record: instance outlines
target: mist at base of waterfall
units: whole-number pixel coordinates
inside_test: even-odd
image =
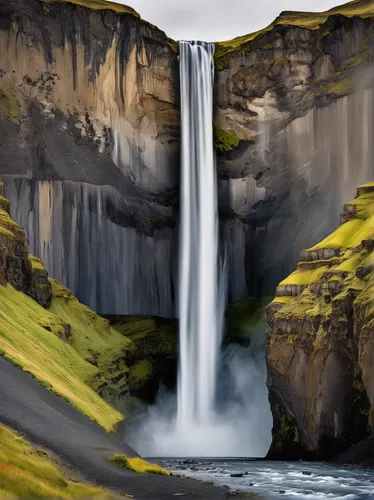
[[[160,389],[156,403],[149,407],[140,425],[130,428],[126,438],[139,454],[148,457],[265,457],[271,443],[272,419],[266,385],[266,372],[264,350],[264,334],[253,336],[249,349],[232,344],[223,350],[218,377],[218,389],[216,406],[209,419],[200,426],[195,421],[178,428],[176,416],[176,396],[164,388]]]

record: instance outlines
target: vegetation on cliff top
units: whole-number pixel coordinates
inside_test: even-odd
[[[87,498],[110,499],[115,497],[101,489],[88,484],[70,480],[66,475],[59,471],[56,465],[43,450],[33,447],[18,434],[0,425],[0,497],[13,499],[22,498],[51,498],[60,499]]]
[[[344,208],[348,218],[331,234],[311,248],[302,252],[302,259],[297,270],[281,282],[282,295],[275,298],[271,305],[277,305],[278,309],[275,313],[275,318],[283,318],[289,320],[297,317],[302,319],[318,317],[322,314],[325,322],[330,315],[335,313],[341,300],[349,294],[354,294],[356,303],[362,302],[362,296],[372,295],[374,263],[374,184],[370,183],[357,189],[359,195]],[[332,248],[337,256],[326,260],[310,260],[309,256],[319,255]],[[286,285],[305,285],[297,296],[285,295]]]
[[[374,294],[374,182],[358,188],[356,198],[344,207],[340,227],[325,239],[311,248],[303,251],[296,271],[283,281],[277,291],[277,296],[267,309],[268,325],[267,364],[272,384],[269,397],[275,400],[291,424],[299,429],[300,445],[299,451],[302,457],[308,456],[311,450],[326,457],[359,441],[372,433],[374,426],[373,370]],[[272,451],[276,455],[279,451],[284,459],[289,448],[290,437],[286,431],[289,426],[273,408],[275,430]],[[341,394],[330,394],[337,386]],[[333,378],[340,373],[339,383]],[[310,445],[315,438],[315,449]],[[301,387],[309,388],[306,392]]]
[[[117,13],[122,14],[126,13],[139,17],[141,16],[132,8],[128,6],[118,3],[113,2],[106,0],[41,0],[45,3],[50,3],[48,4],[57,3],[69,3],[74,4],[95,10],[112,10]]]
[[[258,31],[238,37],[232,40],[217,42],[216,47],[215,59],[217,68],[222,69],[220,59],[225,58],[231,52],[235,50],[244,50],[245,44],[262,34],[270,31],[275,27],[279,25],[293,26],[315,30],[319,29],[326,21],[329,16],[336,14],[340,14],[349,17],[358,16],[364,18],[374,16],[374,3],[370,0],[355,0],[345,4],[324,12],[297,12],[287,11],[283,12],[267,27]]]

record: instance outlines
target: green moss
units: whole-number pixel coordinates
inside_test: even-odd
[[[327,85],[327,91],[329,94],[333,94],[337,96],[340,96],[348,94],[351,89],[351,84],[348,78],[340,81],[331,82],[331,83]]]
[[[125,5],[113,2],[106,0],[41,0],[45,3],[51,4],[56,3],[69,3],[85,7],[90,9],[97,10],[112,10],[118,14],[122,14],[127,13],[139,18],[141,16],[133,9]]]
[[[127,376],[128,370],[125,359],[134,352],[134,346],[131,340],[121,334],[116,330],[112,328],[107,320],[99,316],[86,306],[82,304],[72,295],[70,291],[54,280],[51,279],[53,295],[50,311],[71,327],[71,337],[69,341],[74,350],[86,361],[98,368],[100,374],[100,378],[95,377],[87,381],[95,390],[99,392],[109,400],[120,398],[127,385]]]
[[[179,43],[176,41],[172,39],[168,38],[168,44],[173,52],[176,54],[180,53],[179,52]]]
[[[360,65],[371,57],[371,51],[372,50],[368,49],[361,54],[352,58],[351,58],[344,62],[344,64],[331,76],[335,77],[341,75],[341,74],[351,70],[356,67]]]
[[[317,268],[313,270],[297,270],[290,275],[284,280],[280,284],[280,286],[293,285],[308,285],[319,278],[322,274],[328,270],[328,267],[322,266]]]
[[[289,303],[292,299],[292,297],[290,296],[282,296],[278,297],[275,297],[273,301],[271,302],[274,303],[285,304]]]
[[[0,498],[24,498],[67,499],[90,498],[107,499],[116,498],[112,494],[94,486],[80,482],[70,480],[66,475],[59,471],[57,467],[43,450],[35,449],[18,434],[0,425]]]
[[[9,91],[3,88],[0,88],[0,117],[3,116],[9,118],[13,120],[17,120],[20,116],[20,105],[16,97],[12,95]]]
[[[29,255],[29,259],[31,263],[33,271],[34,270],[44,270],[43,262],[38,258],[30,254]]]
[[[7,211],[1,208],[0,209],[0,233],[12,239],[17,238],[15,239],[20,239],[25,238],[25,234],[18,224],[13,221]]]
[[[265,44],[264,47],[265,50],[271,50],[273,48],[273,44],[269,43],[270,44]]]
[[[254,142],[253,139],[242,139],[237,136],[233,131],[229,130],[225,130],[215,123],[214,122],[213,127],[215,142],[217,150],[222,153],[226,153],[238,148],[241,141]]]
[[[146,474],[153,474],[170,476],[170,472],[163,468],[157,464],[151,464],[140,458],[129,458],[123,454],[117,454],[109,458],[110,461],[118,465],[123,468],[136,472]]]
[[[226,342],[231,342],[248,343],[252,335],[260,330],[264,331],[265,315],[266,307],[269,303],[271,299],[266,297],[265,298],[247,297],[246,299],[229,305],[226,310],[225,321],[225,325],[226,333],[225,338]]]
[[[286,57],[281,57],[274,59],[273,64],[276,66],[284,66],[290,64],[290,60]]]
[[[177,354],[178,336],[178,326],[177,321],[162,318],[142,316],[120,316],[116,317],[109,317],[111,323],[114,329],[131,340],[136,347],[136,355],[138,359],[145,359],[157,357],[168,358],[176,358]]]
[[[288,11],[283,13],[272,23],[268,26],[258,31],[238,37],[232,40],[224,41],[216,43],[216,49],[215,58],[218,64],[220,59],[227,56],[231,51],[240,51],[244,50],[247,43],[267,32],[271,31],[278,25],[294,26],[307,29],[318,30],[326,21],[329,16],[335,14],[341,14],[348,17],[358,16],[364,18],[374,16],[374,6],[372,0],[360,0],[342,5],[325,12],[294,12]]]
[[[153,366],[150,361],[145,359],[138,362],[131,367],[129,373],[129,382],[131,390],[138,390],[142,388],[148,381],[152,379],[153,373]]]
[[[229,66],[229,58],[228,54],[225,54],[220,57],[215,57],[215,69],[218,71],[223,71],[223,70],[228,68]]]

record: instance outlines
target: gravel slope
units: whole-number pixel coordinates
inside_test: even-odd
[[[125,493],[133,494],[136,500],[162,500],[171,498],[219,500],[227,498],[228,493],[223,490],[191,479],[137,474],[121,469],[107,461],[108,456],[120,452],[134,456],[134,450],[107,433],[100,427],[78,412],[62,399],[56,396],[39,384],[31,377],[0,356],[0,421],[23,433],[33,441],[52,450],[74,468],[78,469],[86,478],[106,487],[118,489]]]

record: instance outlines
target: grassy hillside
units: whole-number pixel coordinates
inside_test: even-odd
[[[327,18],[331,15],[337,14],[341,14],[348,17],[358,16],[364,18],[374,16],[374,2],[371,0],[355,0],[321,13],[315,12],[299,12],[285,11],[268,26],[258,31],[238,37],[232,40],[216,42],[216,60],[226,55],[233,50],[240,50],[243,45],[260,35],[271,30],[275,27],[279,25],[296,26],[314,30],[319,29],[322,24],[326,22]]]
[[[49,498],[62,499],[95,498],[104,500],[117,498],[104,490],[90,485],[71,480],[61,472],[44,451],[34,448],[19,435],[5,427],[0,426],[0,497],[8,499],[27,498]]]
[[[108,431],[112,431],[116,424],[122,420],[122,415],[115,410],[96,393],[97,385],[101,383],[102,377],[98,368],[86,360],[74,348],[72,339],[76,337],[82,331],[70,326],[52,312],[44,309],[29,297],[21,292],[17,291],[9,285],[0,287],[0,353],[9,360],[33,376],[52,391],[65,399],[73,406],[93,420],[96,421]],[[86,335],[89,337],[91,330],[97,338],[97,330],[91,329],[87,326]],[[123,349],[127,349],[128,341],[122,336],[118,341],[123,340]],[[109,332],[102,331],[103,336]]]

